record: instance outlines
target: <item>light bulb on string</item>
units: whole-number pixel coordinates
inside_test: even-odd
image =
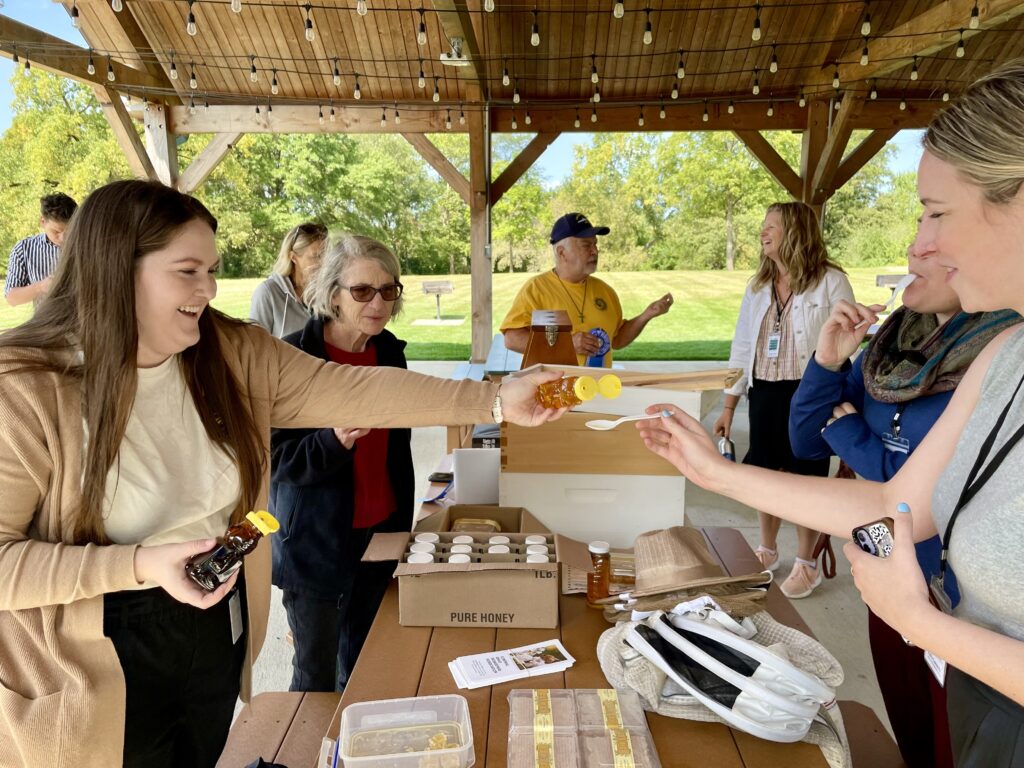
[[[193,10],[194,0],[188,0],[188,10],[186,28],[187,35],[196,36],[197,32],[197,27]]]
[[[601,99],[600,87],[595,87],[593,96],[592,97],[592,101],[595,103],[600,103]]]
[[[16,47],[13,47],[12,63],[16,64],[20,63],[20,58],[17,52],[17,51]]]
[[[677,68],[677,79],[681,80],[685,78],[685,74],[684,51],[680,48],[679,55],[679,62]]]
[[[760,92],[759,78],[758,71],[755,67],[754,74],[754,82],[752,88],[752,94],[757,96]]]
[[[460,105],[459,121],[460,125],[465,125],[466,119],[463,107]]]
[[[309,42],[313,42],[315,39],[315,35],[313,23],[311,16],[311,12],[312,8],[311,4],[307,2],[304,7],[306,12],[305,27],[305,39]]]
[[[873,83],[870,90],[869,95],[870,100],[877,100],[878,94],[876,86]]]
[[[353,93],[353,99],[360,100],[362,96],[359,79],[359,75],[357,73],[355,76],[355,83]]]
[[[445,126],[446,130],[451,130],[452,126],[451,113],[450,109],[446,110],[446,115]]]
[[[659,115],[659,119],[665,119],[667,115],[664,103],[663,102],[660,104]]]
[[[777,73],[779,66],[775,43],[772,46],[772,57],[770,63],[769,70],[772,74]]]
[[[965,54],[965,45],[963,35],[964,30],[962,28],[959,32],[959,40],[955,52],[955,56],[958,58],[963,58]]]
[[[511,129],[514,131],[518,129],[518,125],[515,113],[514,111],[512,115],[511,125]]]
[[[530,125],[532,123],[532,119],[529,111],[527,111],[525,115],[524,121],[526,125]]]
[[[865,1],[865,13],[861,28],[861,35],[865,37],[871,35],[871,16],[869,10],[869,4]]]
[[[79,12],[77,8],[77,2],[75,1],[72,8],[71,13],[71,22],[74,28],[79,29],[80,27],[80,16]]]
[[[318,105],[318,121],[320,125],[324,125],[325,121],[325,117],[323,112],[322,105]]]
[[[970,15],[969,28],[973,30],[979,28],[980,24],[980,19],[978,3],[975,2]]]
[[[494,12],[495,8],[495,4],[494,0],[484,0],[484,8],[485,12],[490,13]]]
[[[171,56],[170,68],[169,73],[170,79],[174,80],[178,80],[178,73],[174,59],[173,54]]]
[[[394,113],[394,121],[395,125],[400,125],[401,121],[400,115],[396,105]]]
[[[417,36],[417,43],[421,46],[426,45],[427,41],[427,36],[425,22],[424,10],[420,7],[419,12],[419,20]]]
[[[357,0],[356,7],[356,11],[358,15],[362,16],[366,16],[368,11],[366,0]]]
[[[530,42],[532,46],[536,47],[540,45],[539,25],[538,24],[537,12],[535,8],[533,11],[533,22],[530,39]]]
[[[387,121],[386,111],[382,108],[382,111],[380,123],[381,127],[386,127]]]
[[[423,68],[423,62],[420,58],[420,66],[419,73],[417,81],[417,85],[420,89],[424,89],[426,84],[425,74]]]
[[[833,104],[833,108],[836,112],[840,109],[841,105],[841,100],[842,102],[841,96],[837,96],[834,100]]]
[[[108,54],[107,59],[107,80],[110,82],[114,82],[116,78],[112,65],[112,61],[110,56]]]
[[[580,109],[576,108],[575,113],[574,126],[575,128],[579,128],[581,123],[580,120],[579,110]]]
[[[915,81],[918,79],[918,61],[916,56],[914,56],[912,68],[910,75],[910,80]]]
[[[506,64],[503,69],[502,80],[502,85],[506,87],[510,85],[510,78],[508,69]]]
[[[331,122],[335,122],[336,118],[336,113],[335,109],[332,103],[329,110],[329,119]]]
[[[599,77],[596,65],[596,55],[592,53],[591,82],[596,85],[599,81]]]
[[[761,39],[761,23],[760,14],[761,6],[755,2],[754,9],[755,7],[755,18],[753,25],[751,36],[751,39],[756,42]]]
[[[803,109],[806,105],[806,99],[805,94],[803,89],[801,89],[798,100],[798,106]]]
[[[859,61],[861,66],[867,66],[869,62],[869,51],[867,43],[867,38],[865,38],[864,43]]]
[[[770,99],[766,114],[769,118],[774,116],[774,102]]]
[[[190,65],[190,72],[189,85],[190,89],[194,90],[198,87],[197,79],[194,67],[194,61]]]
[[[230,6],[232,11],[236,13],[240,13],[242,9],[242,0],[231,0]]]
[[[651,10],[646,8],[646,23],[643,35],[643,41],[644,45],[651,45],[653,41],[653,37],[651,17]]]
[[[31,66],[30,61],[26,58],[24,62],[22,73],[23,76],[26,77],[30,76],[31,72]]]
[[[673,84],[673,86],[670,95],[671,99],[677,100],[679,96],[679,90],[677,84]]]
[[[901,99],[899,105],[899,110],[902,111],[906,111],[907,107],[907,103],[905,99]]]
[[[613,16],[617,19],[622,19],[624,15],[624,3],[620,0],[616,0],[613,7]]]
[[[519,104],[520,102],[520,96],[517,85],[514,89],[513,98],[513,103],[515,104]]]
[[[261,111],[260,110],[259,104],[257,103],[255,107],[255,112],[258,116],[259,115]]]
[[[258,80],[258,75],[257,70],[255,64],[255,56],[251,54],[250,59],[250,70],[249,75],[251,83],[256,83]]]
[[[950,99],[950,95],[947,89],[946,90],[944,86],[944,90],[941,98],[943,102],[948,102]]]
[[[271,93],[274,95],[278,95],[279,91],[279,86],[276,73],[278,70],[274,69],[272,70]]]
[[[95,75],[95,67],[92,52],[90,49],[89,56],[87,66],[87,73],[90,75]]]
[[[638,118],[638,126],[643,128],[645,122],[644,117],[644,108],[641,106]]]
[[[704,102],[704,107],[702,115],[702,122],[709,122],[710,117],[708,109],[708,103],[706,98]]]
[[[196,114],[196,107],[194,99],[194,96],[190,95],[189,108],[189,113],[193,115]]]
[[[436,103],[440,101],[439,84],[439,78],[435,76],[434,79],[434,89],[432,97],[432,101]]]
[[[592,123],[596,123],[598,120],[596,109],[595,107],[592,111],[590,119]]]
[[[337,87],[341,85],[341,76],[337,59],[334,59],[333,76],[333,84]]]
[[[837,64],[833,74],[832,83],[832,87],[837,91],[840,87],[840,78],[839,73],[838,66]]]
[[[734,114],[735,110],[734,101],[730,100],[727,107],[727,113],[731,115]]]
[[[267,113],[269,117],[269,115],[273,110],[272,103],[269,97],[268,99]]]
[[[120,13],[123,9],[123,4],[122,0],[111,0],[111,7],[114,12]]]

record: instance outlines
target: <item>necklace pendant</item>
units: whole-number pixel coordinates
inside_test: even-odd
[[[582,312],[578,314],[579,322],[582,324],[584,321],[584,315]]]

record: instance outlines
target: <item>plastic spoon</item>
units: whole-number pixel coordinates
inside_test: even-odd
[[[585,426],[591,429],[599,431],[604,431],[612,429],[625,422],[662,417],[667,417],[672,415],[672,411],[663,410],[658,414],[642,414],[622,417],[615,420],[598,419],[585,422]]]
[[[904,290],[916,279],[917,275],[910,273],[905,276],[894,286],[892,295],[888,301],[883,305],[883,309],[879,311],[879,313],[887,311],[891,309],[900,293]],[[869,322],[865,319],[855,325],[854,331]]]

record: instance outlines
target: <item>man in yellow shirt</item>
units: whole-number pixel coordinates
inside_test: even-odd
[[[526,350],[533,311],[563,309],[568,312],[572,325],[574,347],[580,365],[611,366],[611,349],[623,348],[637,338],[650,320],[667,312],[674,301],[670,293],[651,303],[640,315],[625,321],[616,291],[593,275],[598,265],[597,236],[608,235],[609,227],[595,227],[581,213],[569,213],[558,219],[553,226],[550,239],[554,251],[555,267],[528,280],[520,290],[501,325],[507,348],[522,353]]]

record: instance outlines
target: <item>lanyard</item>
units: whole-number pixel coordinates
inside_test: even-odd
[[[899,438],[902,427],[900,422],[903,412],[908,403],[904,402],[899,404],[898,404],[891,420],[890,433],[895,438]]]
[[[1020,426],[997,451],[983,471],[981,469],[993,447],[996,437],[1002,426],[1014,401],[1024,382],[1024,376],[1022,376],[1009,400],[1002,411],[998,419],[982,445],[952,513],[943,536],[938,579],[939,587],[943,585],[952,533],[956,520],[962,510],[991,477],[1004,460],[1009,452],[1024,435],[1024,425]]]
[[[774,279],[772,282],[772,287],[773,305],[775,309],[776,316],[774,328],[774,332],[779,332],[781,325],[781,319],[783,314],[793,297],[793,292],[791,289],[790,294],[785,303],[780,305],[778,295],[776,289]]]

